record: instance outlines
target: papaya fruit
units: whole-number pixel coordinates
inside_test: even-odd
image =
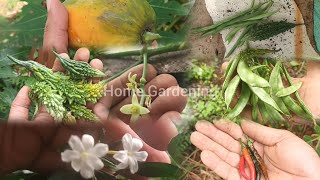
[[[86,47],[90,49],[101,50],[119,48],[124,48],[133,47],[141,44],[143,35],[146,32],[152,32],[155,30],[156,20],[156,15],[154,10],[146,0],[66,0],[64,4],[69,14],[69,26],[68,30],[69,36],[69,42],[70,46],[75,48]]]

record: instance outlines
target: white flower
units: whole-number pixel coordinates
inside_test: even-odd
[[[125,134],[122,139],[123,146],[124,150],[120,151],[119,151],[112,157],[121,163],[118,165],[117,166],[118,169],[124,169],[128,167],[129,166],[131,174],[132,173],[133,174],[137,172],[138,170],[138,161],[146,161],[148,154],[146,151],[138,151],[143,147],[143,143],[140,139],[134,138],[129,134]]]
[[[84,134],[81,139],[77,136],[72,135],[69,140],[68,143],[72,150],[66,150],[60,154],[63,162],[71,162],[71,166],[76,172],[80,172],[81,176],[84,178],[88,179],[94,177],[94,171],[102,169],[104,165],[100,158],[105,156],[109,150],[108,145],[106,144],[99,143],[94,146],[94,140],[92,136]]]

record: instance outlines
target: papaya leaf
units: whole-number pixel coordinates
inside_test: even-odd
[[[317,1],[314,1],[314,24],[320,24],[320,2],[319,0],[315,0]],[[318,26],[314,26],[314,33],[316,44],[317,50],[320,51],[320,28],[319,30]]]
[[[178,1],[172,0],[167,1],[163,0],[149,0],[149,2],[151,6],[155,11],[157,16],[157,23],[160,24],[171,22],[172,22],[174,18],[176,15],[181,16],[187,16],[189,13],[189,9],[186,7],[180,4]]]
[[[17,18],[12,21],[1,21],[0,26],[0,39],[2,40],[0,43],[0,49],[7,48],[27,46],[39,47],[42,46],[43,36],[44,29],[47,15],[47,11],[42,5],[42,0],[24,0],[29,4],[22,8],[22,12],[18,16]]]
[[[183,173],[181,171],[178,167],[171,164],[162,163],[152,162],[146,162],[142,163],[139,163],[139,169],[137,173],[138,174],[142,176],[151,177],[176,177]]]

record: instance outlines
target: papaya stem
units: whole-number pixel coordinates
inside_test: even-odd
[[[132,68],[144,62],[143,61],[142,59],[136,62],[132,65],[117,73],[111,77],[104,80],[103,81],[107,83],[117,78]]]
[[[188,47],[187,43],[185,42],[180,42],[178,43],[170,44],[168,45],[156,48],[151,48],[147,49],[148,56],[151,57],[161,54],[165,53],[178,51],[187,49]],[[98,54],[106,58],[121,58],[131,56],[140,56],[142,50],[140,49],[134,49],[136,50],[132,50],[117,52],[109,52],[111,51],[98,52]]]
[[[143,67],[143,71],[142,76],[140,80],[141,89],[142,93],[140,101],[140,105],[143,106],[146,98],[146,93],[145,88],[147,72],[148,57],[147,46],[145,45],[141,52],[142,53],[143,65],[144,65]]]

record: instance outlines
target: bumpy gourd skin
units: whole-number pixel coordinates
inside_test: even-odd
[[[155,26],[156,16],[153,9],[146,0],[67,0],[64,2],[69,14],[69,42],[71,46],[76,48],[85,47],[92,49],[100,49],[123,48],[139,45],[141,42],[141,36],[146,31],[153,31]]]

